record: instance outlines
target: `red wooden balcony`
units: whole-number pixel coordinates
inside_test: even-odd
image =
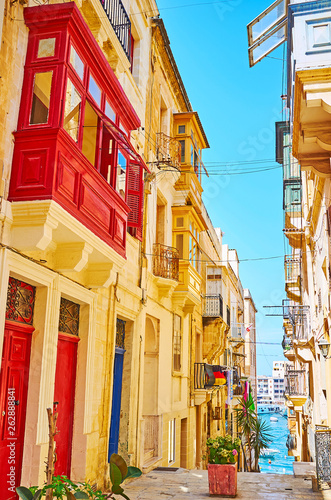
[[[15,142],[9,200],[13,202],[26,201],[53,200],[121,255],[125,257],[126,230],[128,226],[137,238],[141,236],[143,200],[143,173],[144,163],[130,143],[130,132],[140,126],[140,121],[111,68],[74,2],[24,8],[24,17],[29,30],[29,37],[20,111],[17,130],[14,134]]]

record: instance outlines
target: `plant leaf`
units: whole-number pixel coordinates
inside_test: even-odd
[[[113,453],[110,458],[110,463],[114,463],[119,469],[122,475],[122,482],[126,476],[128,471],[128,468],[126,463],[123,458],[120,455]]]
[[[42,489],[38,489],[33,496],[33,499],[31,500],[38,500],[40,498],[42,491]]]
[[[119,486],[123,480],[122,474],[120,470],[116,464],[112,462],[110,462],[110,476],[113,486]]]
[[[142,475],[142,471],[138,468],[136,467],[130,466],[129,465],[127,474],[125,478],[125,479],[130,478],[136,478],[141,476]]]
[[[74,497],[77,499],[87,500],[89,499],[89,495],[86,492],[82,491],[77,491],[74,493]]]
[[[23,486],[19,486],[21,487],[17,487],[16,490],[17,494],[24,500],[31,500],[33,499],[33,495],[31,491],[27,488]]]
[[[112,490],[113,493],[116,494],[121,494],[125,491],[124,490],[120,485],[113,485]]]

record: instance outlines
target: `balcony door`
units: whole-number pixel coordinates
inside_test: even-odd
[[[220,269],[216,268],[208,268],[207,273],[207,287],[206,294],[209,295],[222,295],[222,284],[221,273]]]

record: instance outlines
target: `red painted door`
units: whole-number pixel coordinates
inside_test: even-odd
[[[5,327],[0,378],[0,475],[1,479],[0,500],[7,500],[16,498],[15,488],[20,485],[23,451],[29,371],[32,332],[35,331],[33,327],[6,322]]]
[[[77,349],[79,338],[70,334],[59,333],[58,341],[56,371],[55,379],[54,400],[57,405],[58,416],[57,423],[58,433],[55,438],[56,444],[56,451],[55,474],[70,476],[71,460],[73,429],[74,406],[77,357]]]

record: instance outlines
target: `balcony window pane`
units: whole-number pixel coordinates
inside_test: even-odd
[[[78,131],[80,114],[81,98],[79,94],[69,78],[67,84],[66,97],[65,106],[64,121],[63,126],[64,128],[76,143],[78,138]]]
[[[83,130],[83,136],[82,151],[85,156],[93,165],[95,164],[96,148],[97,135],[98,125],[98,117],[93,108],[86,100],[84,121]]]
[[[108,102],[107,100],[106,102],[105,109],[105,113],[108,118],[114,122],[115,122],[116,118],[116,115],[114,111]]]
[[[43,39],[39,40],[37,58],[53,57],[55,53],[55,45],[56,39],[54,38],[46,38],[48,39]]]
[[[89,85],[89,91],[91,95],[97,104],[100,106],[101,102],[101,91],[100,89],[91,75],[90,74]]]
[[[183,259],[183,234],[177,234],[176,237],[176,247],[179,253],[179,258],[182,259]]]
[[[84,64],[80,57],[78,55],[76,51],[73,46],[71,46],[70,55],[70,62],[77,74],[80,78],[82,81],[84,74]]]
[[[111,174],[112,170],[113,146],[113,140],[111,135],[105,126],[103,128],[102,145],[101,156],[101,160],[100,173],[107,181],[110,185],[112,182],[112,178]]]
[[[50,102],[51,90],[52,77],[53,71],[47,71],[49,72],[37,73],[35,74],[31,114],[30,120],[30,124],[43,124],[48,122],[48,118]]]
[[[126,159],[121,152],[118,152],[117,170],[116,189],[125,200],[126,179],[126,171],[127,161]]]
[[[185,134],[185,125],[179,125],[178,128],[178,134]]]
[[[184,163],[185,161],[185,140],[181,140],[179,141],[181,148],[181,163]]]

